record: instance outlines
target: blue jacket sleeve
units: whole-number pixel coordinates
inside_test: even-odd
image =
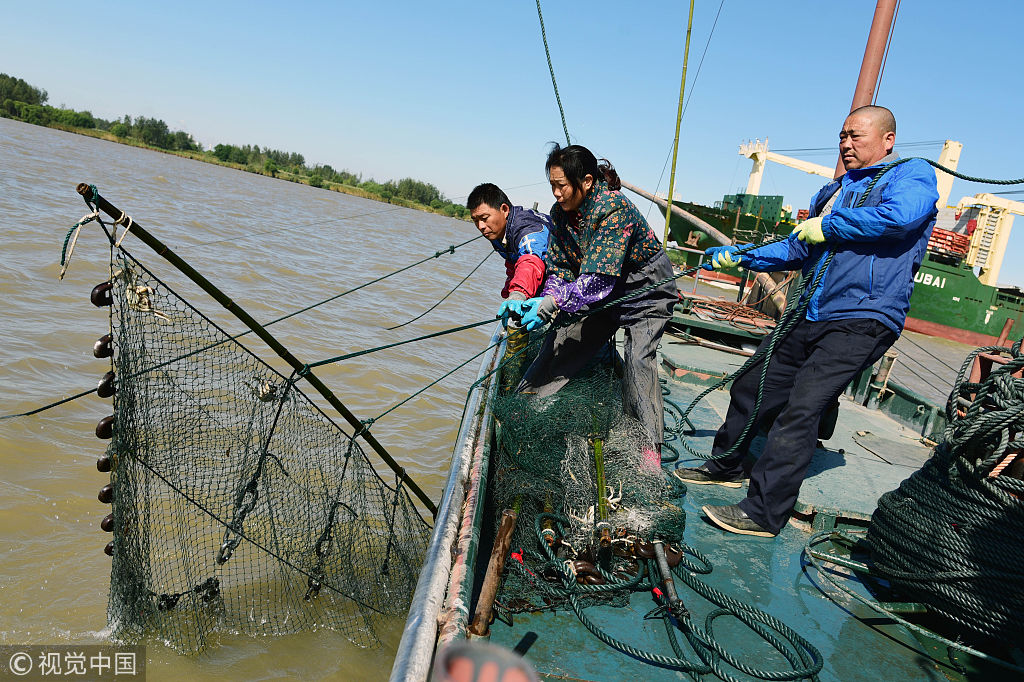
[[[933,218],[938,195],[934,171],[924,161],[912,160],[890,170],[896,176],[883,186],[880,205],[870,207],[834,209],[822,222],[822,230],[828,241],[841,242],[857,242],[881,240],[902,240]]]
[[[795,235],[791,235],[787,240],[759,247],[744,254],[745,258],[743,266],[758,272],[770,272],[801,269],[808,255],[807,244],[797,239]]]

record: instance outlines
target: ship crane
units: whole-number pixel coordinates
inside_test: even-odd
[[[979,281],[989,286],[998,286],[998,277],[1015,215],[1024,215],[1024,202],[1010,200],[987,193],[982,193],[969,197],[963,197],[954,208],[958,224],[965,223],[970,237],[970,244],[965,262],[970,266],[980,268]]]
[[[766,162],[771,161],[812,174],[821,176],[831,180],[834,176],[834,169],[821,165],[782,155],[769,150],[767,139],[763,142],[758,139],[754,142],[748,142],[741,145],[739,149],[739,153],[751,159],[753,163],[745,193],[752,195],[758,195]]]

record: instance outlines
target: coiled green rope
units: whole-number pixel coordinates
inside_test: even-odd
[[[562,583],[561,588],[538,578],[533,582],[551,596],[567,600],[580,622],[602,642],[644,662],[697,675],[711,673],[728,682],[740,681],[722,666],[722,661],[746,675],[759,679],[781,681],[803,679],[814,679],[823,666],[823,657],[812,644],[782,622],[762,611],[719,592],[696,577],[696,573],[710,573],[711,563],[700,551],[682,544],[682,550],[702,562],[702,567],[685,560],[674,569],[674,574],[699,595],[720,607],[707,614],[703,629],[685,617],[678,623],[700,661],[687,659],[679,646],[672,623],[666,624],[674,656],[667,656],[639,649],[613,637],[596,625],[586,614],[578,599],[581,595],[622,590],[645,591],[655,587],[653,561],[640,563],[641,568],[631,580],[620,580],[601,570],[602,575],[608,582],[604,585],[577,585],[574,575],[556,557],[543,538],[542,522],[549,521],[563,528],[569,523],[558,515],[542,513],[535,516],[534,525],[538,540],[547,558],[547,567],[557,572]],[[732,615],[760,636],[788,660],[794,670],[764,670],[749,666],[719,644],[713,633],[713,622],[724,615]],[[512,561],[511,566],[525,573],[525,567]]]
[[[834,543],[853,540],[848,534],[818,533],[808,541],[804,553],[821,574],[841,590],[908,627],[957,650],[1022,674],[1024,667],[997,658],[963,642],[950,640],[908,621],[843,584],[822,567],[821,562],[830,562],[887,580],[900,596],[926,604],[930,611],[943,615],[958,630],[969,632],[985,643],[1018,647],[1024,622],[1024,555],[1024,481],[1005,475],[990,477],[994,465],[1009,452],[1023,448],[1020,434],[1024,432],[1024,380],[1012,375],[1024,368],[1019,342],[1012,347],[982,347],[966,356],[946,406],[948,424],[941,442],[924,466],[880,499],[863,543],[872,556],[869,565],[816,551],[815,546],[828,539]],[[981,382],[969,382],[966,377],[978,354],[998,352],[1011,357]]]
[[[824,563],[834,564],[871,575],[871,567],[860,562],[843,559],[835,555],[823,553],[814,548],[827,540],[835,544],[845,544],[851,541],[849,532],[841,531],[821,531],[811,536],[805,546],[804,553],[810,563],[825,579],[844,593],[914,632],[920,633],[945,645],[949,649],[951,661],[953,657],[953,651],[959,651],[1019,673],[1024,673],[1024,667],[997,658],[959,641],[953,641],[925,628],[910,622],[898,614],[886,608],[876,600],[864,596],[846,585],[825,568]]]
[[[964,377],[981,349],[967,356],[947,406],[948,425],[941,442],[924,466],[880,499],[867,534],[875,574],[889,579],[898,589],[972,632],[1007,644],[1018,645],[1024,625],[1024,508],[1024,481],[1007,475],[989,476],[998,460],[1024,446],[1024,380],[1012,375],[1024,368],[1024,358],[1017,343],[1013,348],[998,349],[1012,357],[980,383],[967,382]],[[956,396],[970,401],[962,414],[958,412]]]

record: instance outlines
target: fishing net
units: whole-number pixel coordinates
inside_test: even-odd
[[[424,556],[430,530],[401,484],[390,485],[376,473],[358,442],[344,432],[290,380],[254,355],[131,258],[120,252],[114,263],[111,312],[117,382],[112,438],[108,450],[112,463],[114,549],[108,615],[115,637],[128,641],[152,635],[185,652],[202,650],[216,631],[266,635],[288,633],[316,627],[332,627],[360,646],[373,646],[384,617],[406,613]]]
[[[542,398],[507,390],[518,376],[502,377],[503,392],[492,403],[497,433],[490,479],[492,526],[497,528],[503,509],[517,510],[517,521],[495,606],[509,612],[556,610],[572,611],[583,626],[601,641],[635,659],[689,674],[694,680],[707,673],[732,681],[736,670],[758,679],[803,679],[817,675],[824,659],[806,639],[773,617],[714,589],[696,576],[713,571],[708,557],[684,543],[685,513],[678,503],[686,488],[667,477],[643,427],[624,413],[614,351],[609,350],[553,395]],[[650,592],[659,601],[642,619],[663,618],[672,656],[646,650],[612,635],[587,614],[590,606],[633,608],[650,600],[630,601],[633,593]],[[789,662],[786,670],[759,670],[728,652],[712,631],[712,621],[727,613],[751,629],[753,637],[770,642]],[[674,591],[677,580],[715,606],[701,628]],[[541,339],[535,339],[523,352],[529,359],[536,355]],[[677,631],[686,639],[686,650]]]
[[[563,602],[537,581],[557,579],[553,564],[540,546],[545,542],[561,562],[570,562],[581,581],[601,585],[600,569],[609,574],[635,575],[637,568],[635,547],[659,538],[672,543],[681,540],[686,514],[671,501],[679,493],[668,481],[640,423],[623,413],[620,384],[610,350],[554,395],[541,399],[506,389],[495,401],[493,409],[498,428],[498,448],[492,476],[492,511],[497,522],[504,508],[518,510],[518,522],[512,538],[514,557],[506,571],[498,600],[512,611],[541,610]],[[630,589],[588,593],[582,600],[587,605],[598,601],[625,605]],[[547,513],[564,518],[565,525],[537,520]],[[535,356],[541,340],[534,340],[526,352],[527,362]],[[503,388],[516,383],[503,380]]]

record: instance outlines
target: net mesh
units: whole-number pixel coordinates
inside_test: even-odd
[[[493,402],[498,431],[498,448],[492,476],[491,510],[497,524],[504,509],[516,509],[519,515],[511,546],[521,560],[508,561],[497,601],[510,611],[531,611],[557,607],[565,602],[541,581],[558,584],[557,574],[540,543],[549,541],[559,562],[570,562],[582,582],[599,567],[608,574],[621,576],[637,573],[637,548],[657,539],[679,543],[685,526],[685,512],[672,501],[681,491],[668,482],[641,424],[623,413],[620,380],[616,373],[611,349],[554,395],[541,399],[506,389],[516,383],[503,376],[503,393]],[[584,606],[598,602],[624,606],[629,600],[629,589],[577,595]],[[543,512],[563,517],[566,524],[535,523]],[[539,351],[540,340],[534,340],[525,354],[528,363]],[[607,529],[605,546],[601,545],[602,529]],[[600,578],[590,578],[591,584],[600,584]]]
[[[288,379],[236,341],[133,259],[119,252],[114,262],[112,322],[117,380],[114,430],[108,452],[112,460],[114,547],[108,615],[115,636],[126,641],[152,635],[183,651],[196,652],[207,646],[213,633],[282,634],[318,627],[332,627],[360,646],[374,646],[384,618],[407,611],[431,531],[401,484],[390,485],[376,473],[358,442],[344,432]]]

